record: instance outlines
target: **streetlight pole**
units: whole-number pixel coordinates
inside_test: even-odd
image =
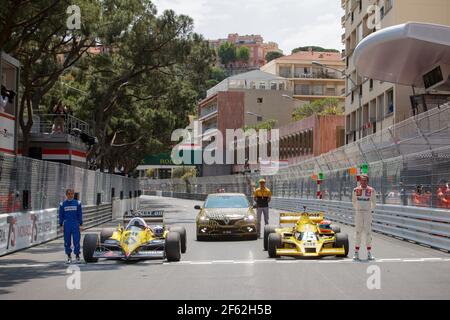
[[[354,80],[349,76],[351,75],[346,74],[344,70],[339,70],[339,69],[328,66],[317,61],[313,61],[312,64],[315,65],[330,69],[338,72],[342,74],[345,79],[349,79],[352,83],[354,87],[358,87],[358,86]],[[359,99],[359,109],[361,113],[359,121],[361,124],[362,114],[363,113],[362,106],[362,97],[361,92],[358,93]]]

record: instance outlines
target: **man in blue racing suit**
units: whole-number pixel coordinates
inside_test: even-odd
[[[68,256],[67,263],[71,263],[72,261],[71,255],[72,251],[72,239],[73,237],[74,251],[76,257],[76,261],[80,263],[80,233],[82,230],[81,226],[83,222],[82,217],[82,209],[81,202],[74,199],[74,189],[66,189],[66,200],[60,204],[59,211],[59,223],[60,227],[63,227],[64,235],[64,240],[65,252]]]

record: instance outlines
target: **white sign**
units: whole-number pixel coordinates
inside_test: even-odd
[[[0,112],[0,152],[10,153],[11,154],[15,154],[15,118],[8,114]]]
[[[41,243],[56,238],[57,234],[57,209],[55,208],[36,211],[22,212],[0,215],[0,255],[15,251],[21,249],[29,247],[32,245]]]

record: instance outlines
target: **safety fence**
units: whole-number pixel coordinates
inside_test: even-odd
[[[367,163],[369,168],[370,184],[376,191],[378,207],[374,223],[375,230],[443,249],[450,250],[450,189],[448,185],[450,178],[450,105],[447,104],[406,120],[355,142],[323,155],[302,162],[286,169],[281,169],[276,175],[264,176],[267,186],[272,190],[274,197],[273,206],[283,210],[300,209],[304,203],[313,209],[327,211],[330,217],[343,223],[352,223],[351,195],[357,184],[355,176],[351,175],[349,169]],[[261,174],[252,174],[224,176],[218,177],[200,177],[187,179],[141,180],[141,188],[146,192],[159,190],[163,196],[171,193],[175,197],[192,198],[198,200],[205,195],[224,188],[226,192],[239,192],[251,196]],[[322,172],[325,178],[320,185],[323,200],[316,200],[318,187],[312,176]]]
[[[59,203],[65,199],[65,189],[73,188],[77,197],[85,206],[111,203],[113,198],[125,199],[138,197],[140,193],[139,183],[137,179],[116,175],[98,172],[54,162],[44,161],[18,156],[9,156],[0,154],[0,214],[21,211],[39,210],[57,207]]]
[[[450,189],[447,182],[450,178],[450,105],[448,104],[406,120],[372,135],[323,155],[305,161],[285,169],[281,169],[276,175],[265,176],[267,186],[272,189],[274,196],[291,198],[316,199],[317,183],[310,178],[315,174],[324,173],[325,179],[321,185],[321,192],[324,200],[350,201],[352,191],[356,184],[356,178],[349,173],[349,168],[358,167],[365,163],[369,165],[370,185],[375,188],[378,204],[387,204],[450,209]],[[163,180],[141,179],[141,188],[147,190],[156,190],[198,194],[209,194],[222,187],[228,192],[242,192],[250,195],[261,175],[251,174],[214,177],[201,177],[186,179],[169,179]]]

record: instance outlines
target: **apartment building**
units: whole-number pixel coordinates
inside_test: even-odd
[[[372,33],[384,28],[412,21],[450,25],[450,1],[446,0],[341,0],[341,4],[345,14],[342,18],[342,25],[346,32],[341,37],[345,47],[345,66],[348,77],[346,85],[345,100],[346,130],[346,143],[353,142],[411,117],[413,113],[410,96],[425,93],[412,88],[360,77],[353,63],[353,52],[360,41]]]
[[[305,103],[309,103],[315,100],[327,98],[331,97],[339,99],[344,105],[345,95],[345,83],[342,72],[345,68],[345,63],[342,58],[342,54],[334,52],[315,52],[310,50],[299,52],[273,60],[260,68],[260,70],[282,77],[287,78],[289,87],[293,90],[293,97],[296,101],[297,106]],[[312,63],[317,61],[319,64]]]
[[[227,129],[238,129],[257,124],[269,120],[276,120],[275,128],[286,125],[292,121],[292,114],[294,110],[294,102],[289,98],[293,93],[287,89],[287,80],[283,78],[257,70],[249,72],[230,77],[226,79],[211,89],[207,93],[207,97],[198,104],[198,110],[199,120],[202,124],[202,133],[204,137],[214,136],[219,131],[225,135]],[[202,171],[205,176],[223,175],[232,174],[233,165],[204,165]],[[225,147],[226,141],[223,142]]]
[[[232,43],[238,48],[242,46],[247,47],[250,51],[250,57],[248,62],[246,66],[249,69],[258,69],[266,63],[266,59],[265,59],[267,52],[276,51],[282,53],[282,50],[279,49],[277,43],[273,42],[264,43],[264,38],[260,35],[240,35],[236,33],[232,33],[234,34],[229,34],[227,38],[214,40],[209,40],[210,47],[217,52],[219,48],[223,43],[228,42]],[[241,62],[236,62],[234,67],[243,67]]]

